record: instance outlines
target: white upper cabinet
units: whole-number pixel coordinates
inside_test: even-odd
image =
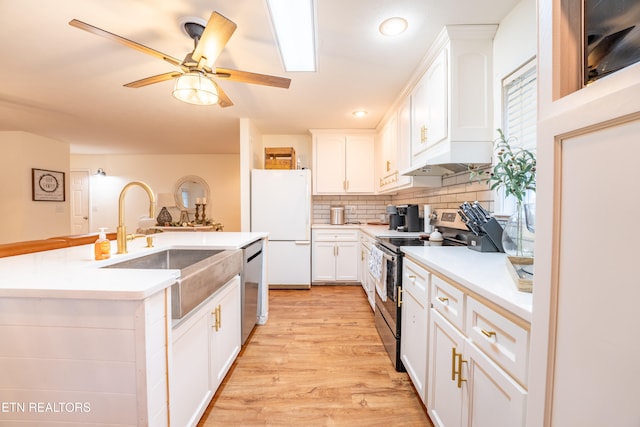
[[[374,182],[374,132],[356,133],[335,131],[331,133],[312,131],[313,139],[313,194],[373,194],[375,190]]]
[[[493,133],[492,112],[493,108],[492,95],[492,42],[497,26],[493,25],[454,25],[445,27],[436,40],[427,54],[427,65],[425,73],[415,86],[411,94],[411,170],[430,164],[471,163],[491,163]]]
[[[411,97],[406,97],[398,109],[391,114],[379,134],[376,167],[378,173],[377,186],[378,193],[382,194],[414,187],[441,187],[441,178],[437,176],[405,176],[400,173],[411,166],[411,126],[412,122]]]

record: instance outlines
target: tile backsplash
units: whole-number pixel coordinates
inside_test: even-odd
[[[493,193],[485,182],[469,182],[469,173],[464,172],[457,174],[444,177],[442,187],[432,188],[415,188],[403,191],[398,194],[392,195],[350,196],[346,195],[338,196],[313,196],[313,203],[312,222],[318,224],[328,224],[330,220],[330,206],[345,206],[345,223],[364,223],[368,221],[379,220],[386,212],[386,205],[418,204],[421,218],[423,214],[423,205],[428,204],[434,209],[441,208],[457,208],[464,201],[479,201],[483,207],[492,212],[494,208]]]

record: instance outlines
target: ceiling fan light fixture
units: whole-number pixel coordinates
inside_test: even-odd
[[[215,105],[218,101],[218,91],[216,85],[211,79],[199,72],[194,71],[181,74],[176,80],[173,92],[172,93],[175,98],[184,102],[196,105]]]
[[[383,21],[380,25],[379,28],[380,33],[386,36],[396,36],[406,31],[408,27],[408,22],[404,18],[398,17],[393,17]]]

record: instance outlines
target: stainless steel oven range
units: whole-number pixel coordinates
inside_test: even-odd
[[[468,238],[471,234],[459,215],[456,209],[442,209],[434,211],[435,223],[434,225],[443,236],[442,242],[431,242],[420,236],[402,236],[397,234],[392,237],[377,237],[375,245],[382,253],[382,272],[380,276],[380,280],[376,282],[375,309],[375,324],[387,352],[397,371],[404,372],[405,368],[401,360],[400,346],[401,342],[401,304],[398,300],[402,286],[402,272],[403,254],[400,249],[403,246],[466,246]]]

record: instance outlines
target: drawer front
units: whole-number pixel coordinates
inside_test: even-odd
[[[347,229],[343,230],[337,229],[318,229],[312,231],[313,239],[317,241],[358,241],[358,229]]]
[[[431,300],[432,307],[441,314],[459,330],[464,332],[464,295],[462,291],[446,282],[433,274],[431,281],[432,285]]]
[[[425,308],[428,304],[429,273],[424,269],[405,257],[403,265],[403,279],[402,281],[403,293],[411,293]]]
[[[513,376],[519,383],[526,387],[529,349],[529,331],[523,327],[471,297],[467,298],[467,336],[494,361]]]

